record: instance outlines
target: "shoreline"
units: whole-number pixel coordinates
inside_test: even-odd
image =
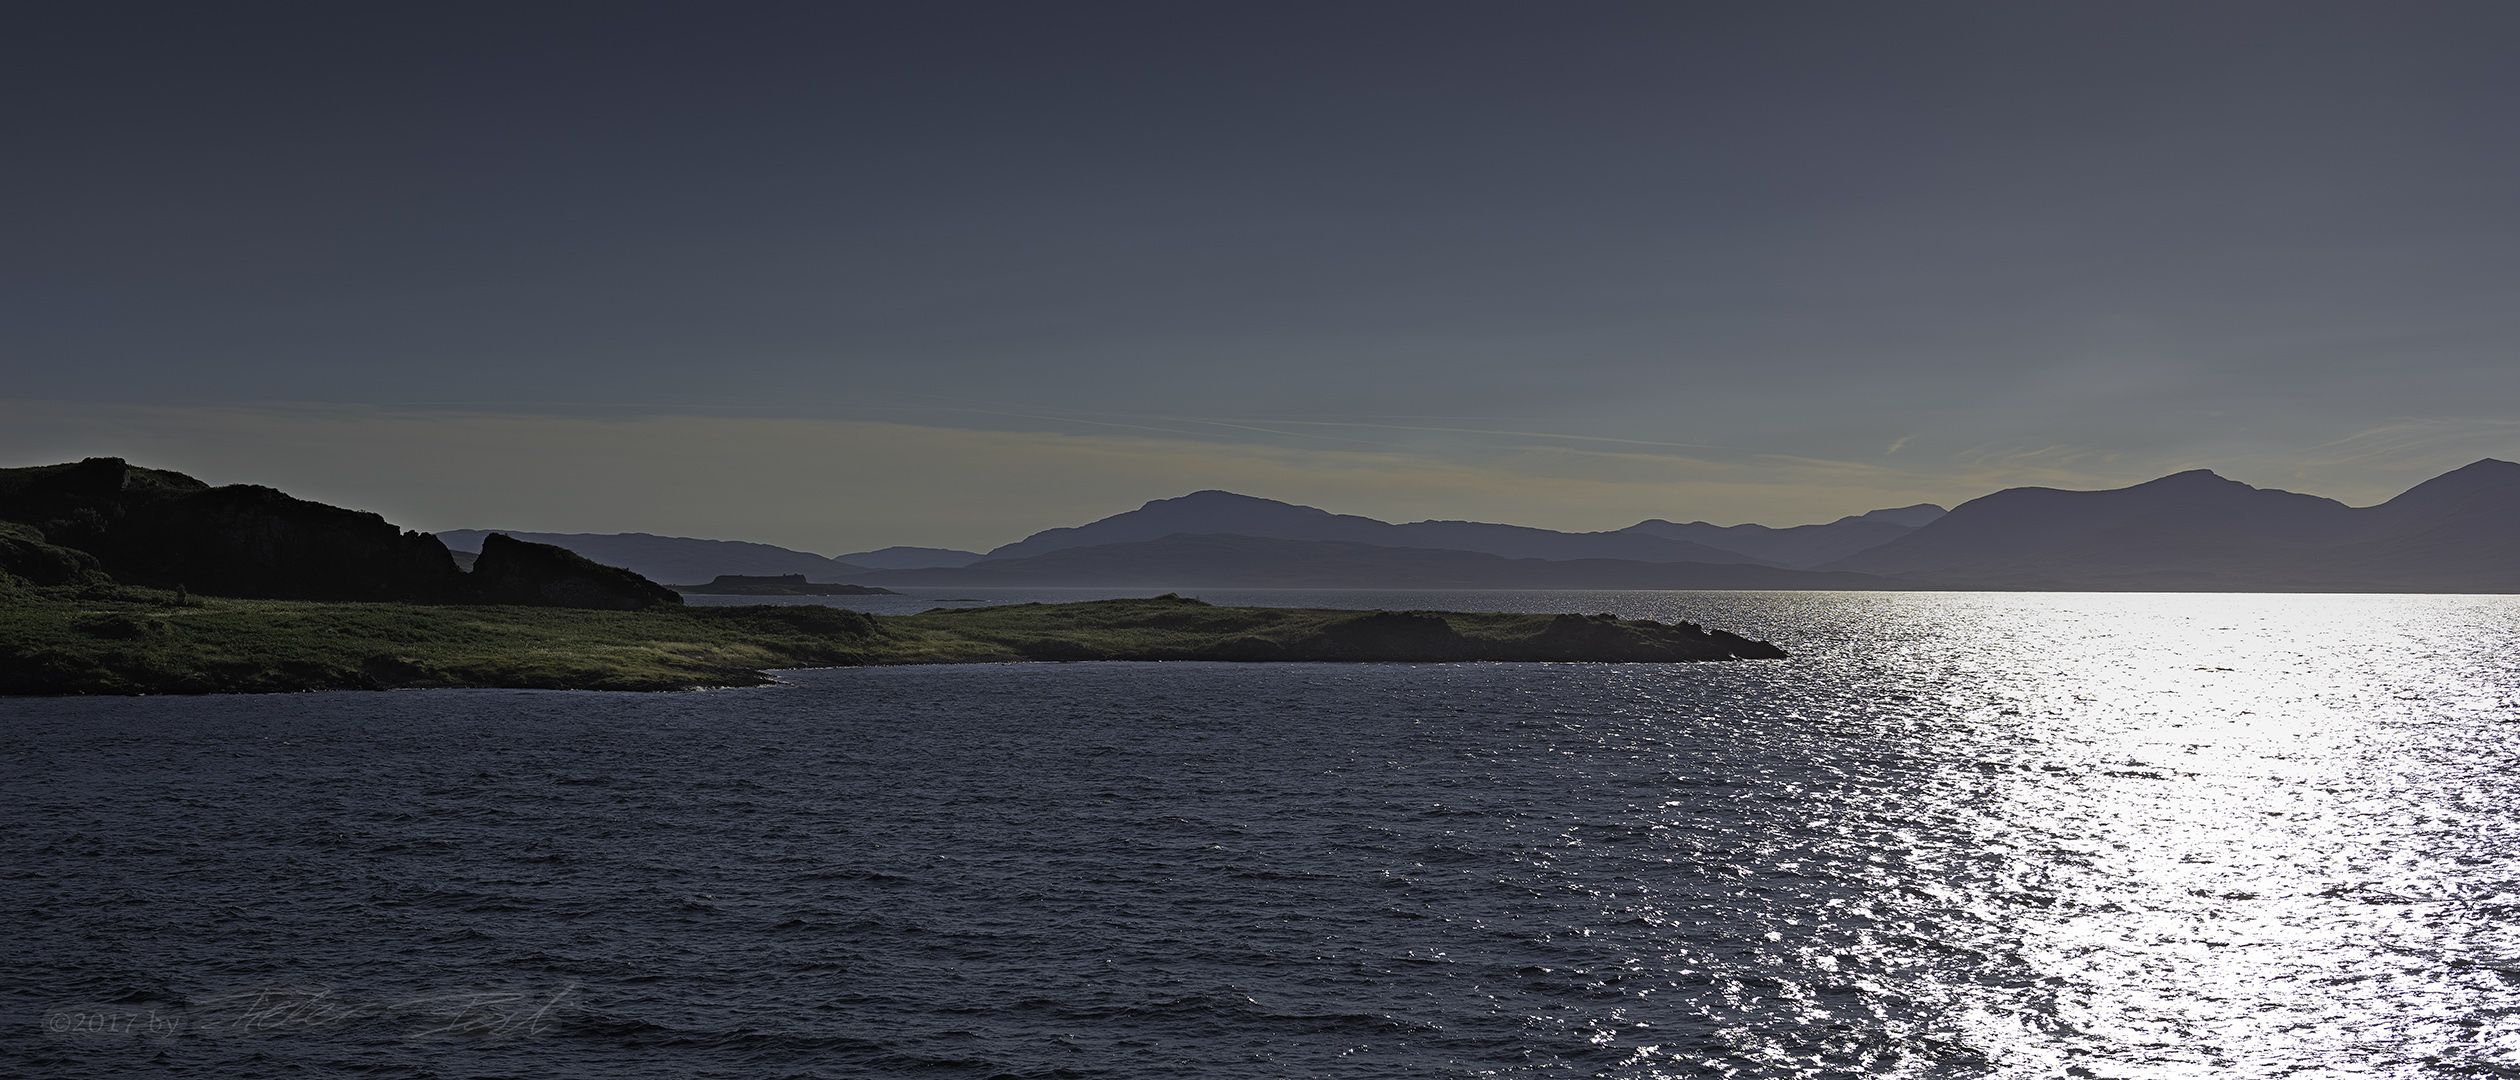
[[[148,588],[44,589],[0,599],[0,696],[130,696],[456,688],[577,689],[651,692],[775,684],[772,669],[1046,661],[1411,662],[1510,661],[1664,663],[1783,658],[1783,650],[1720,630],[1598,615],[1219,607],[1179,596],[934,610],[912,615],[873,615],[821,605],[712,605],[615,611],[568,608],[186,598]]]

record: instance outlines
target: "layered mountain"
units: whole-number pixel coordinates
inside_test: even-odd
[[[892,586],[1180,587],[1466,589],[1724,589],[1866,590],[1911,587],[1904,583],[1868,574],[1795,570],[1750,563],[1655,562],[1609,559],[1550,560],[1506,557],[1468,550],[1401,547],[1332,540],[1295,540],[1227,534],[1176,534],[1151,540],[1062,548],[1027,557],[987,560],[962,567],[877,572],[859,577],[860,583]]]
[[[1701,521],[1682,524],[1659,519],[1647,520],[1620,532],[1641,533],[1731,551],[1780,566],[1802,568],[1818,566],[1893,541],[1945,515],[1945,509],[1935,504],[1918,504],[1845,517],[1829,523],[1778,528],[1755,524],[1717,526]]]
[[[2378,507],[2354,508],[2329,499],[2242,484],[2200,469],[2113,491],[2009,488],[1949,511],[1925,503],[1791,528],[1650,520],[1612,532],[1577,533],[1468,521],[1389,522],[1219,491],[1200,491],[1072,528],[1046,530],[983,555],[944,549],[896,547],[858,554],[859,564],[764,544],[627,534],[514,534],[667,580],[707,580],[720,574],[785,575],[858,584],[1486,588],[2025,588],[2406,591],[2520,591],[2520,465],[2488,459],[2433,479]],[[461,530],[444,535],[460,547],[482,534]]]
[[[869,569],[809,553],[761,543],[660,536],[642,533],[615,534],[543,533],[498,530],[512,538],[561,547],[603,564],[626,568],[652,580],[670,582],[706,582],[722,574],[758,576],[808,575],[809,580],[833,580],[832,576],[865,574]],[[436,535],[455,551],[476,551],[487,530],[450,530]]]
[[[1828,524],[1779,529],[1649,521],[1623,530],[1582,533],[1469,521],[1424,521],[1402,524],[1214,490],[1161,500],[1080,526],[1045,530],[985,554],[940,548],[896,546],[831,558],[766,544],[652,535],[508,532],[510,536],[567,548],[597,561],[629,568],[656,580],[704,581],[722,574],[769,576],[801,573],[818,580],[872,581],[879,571],[967,568],[987,560],[1025,559],[1070,549],[1148,542],[1178,535],[1230,535],[1268,539],[1354,543],[1383,547],[1477,552],[1506,559],[1576,560],[1595,559],[1642,563],[1775,564],[1800,568],[1888,540],[1942,512],[1932,505],[1874,512]],[[440,534],[462,559],[484,530],[453,530]],[[967,575],[927,575],[931,580],[976,581]],[[1727,539],[1728,547],[1698,541],[1699,535]]]
[[[988,552],[990,560],[1027,558],[1065,549],[1151,541],[1174,535],[1235,535],[1268,539],[1342,542],[1390,547],[1474,551],[1510,559],[1610,559],[1646,562],[1752,563],[1761,561],[1731,550],[1635,531],[1571,533],[1521,526],[1461,521],[1427,521],[1399,524],[1217,490],[1204,490],[1177,498],[1151,501],[1137,510],[1106,517],[1083,526],[1046,530]]]
[[[2258,488],[2201,469],[2128,487],[2097,492],[2015,487],[1971,501],[1906,536],[1828,563],[1823,568],[1912,578],[1955,587],[2130,588],[2314,591],[2520,591],[2520,465],[2488,458],[2426,482],[2383,504],[2359,509],[2316,496]]]

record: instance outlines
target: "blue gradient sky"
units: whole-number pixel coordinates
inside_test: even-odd
[[[832,551],[902,542],[981,548],[1206,486],[1397,519],[1440,515],[1594,529],[1655,517],[1789,524],[2024,483],[2106,487],[2191,467],[2366,504],[2477,456],[2520,457],[2520,64],[2520,7],[2501,3],[1373,4],[64,5],[14,12],[0,54],[9,168],[0,171],[0,456],[22,465],[99,453],[376,508],[407,525],[723,535]]]

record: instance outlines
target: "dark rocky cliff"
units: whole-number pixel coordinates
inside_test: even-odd
[[[430,535],[400,530],[379,515],[297,499],[267,487],[234,484],[134,506],[95,548],[110,572],[127,581],[164,586],[179,583],[204,594],[282,599],[447,602],[462,600],[472,590],[443,545]]]
[[[499,573],[465,574],[437,537],[399,529],[377,514],[298,499],[268,487],[241,485],[214,487],[181,473],[133,467],[118,458],[92,458],[73,464],[0,470],[0,571],[34,585],[86,584],[110,581],[242,598],[439,603],[509,603],[616,608],[643,607],[680,597],[630,572],[600,566],[555,548],[566,561],[538,551],[513,554]]]
[[[163,587],[181,586],[204,594],[282,599],[444,602],[464,599],[469,585],[442,545],[429,535],[399,530],[376,514],[301,500],[269,488],[249,485],[213,487],[180,473],[134,468],[118,458],[93,458],[71,465],[0,471],[0,518],[31,526],[51,545],[87,553],[118,582]]]
[[[503,534],[486,535],[471,573],[473,590],[484,602],[522,605],[629,610],[683,603],[680,595],[630,571],[597,563],[564,548],[513,539]]]
[[[0,573],[39,586],[97,584],[111,581],[95,557],[83,551],[51,544],[38,528],[0,520]]]

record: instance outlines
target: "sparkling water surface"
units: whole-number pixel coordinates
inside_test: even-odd
[[[1791,660],[1691,665],[1027,664],[792,671],[785,686],[663,695],[478,690],[194,698],[0,700],[8,763],[0,792],[0,1073],[44,1077],[1653,1076],[2520,1076],[2520,597],[2362,595],[1341,592],[1182,590],[1218,603],[1597,612],[1702,622],[1784,645]],[[1108,593],[925,590],[834,601],[879,612]]]

